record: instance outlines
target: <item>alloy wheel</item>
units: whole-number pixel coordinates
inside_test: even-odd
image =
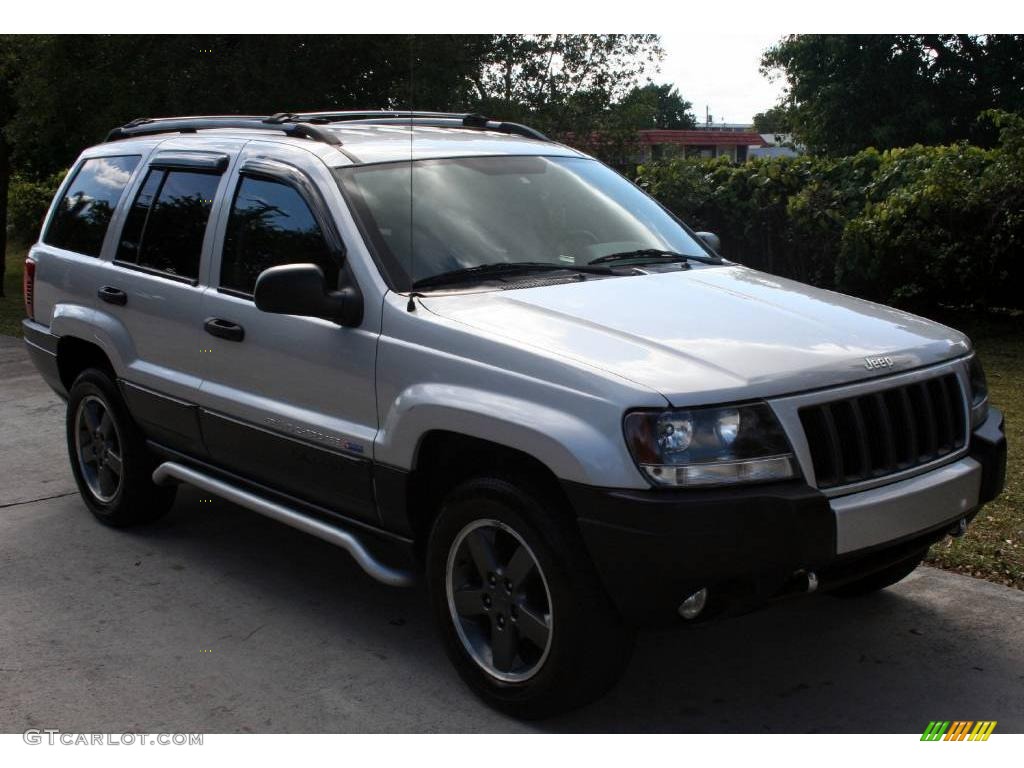
[[[100,398],[94,395],[87,395],[79,403],[75,418],[75,448],[81,473],[90,491],[99,502],[108,503],[115,498],[121,486],[123,478],[123,464],[122,441],[116,424],[107,404]]]
[[[502,682],[522,682],[534,676],[542,667],[551,649],[553,634],[552,602],[548,585],[538,560],[523,538],[509,526],[498,520],[476,520],[461,530],[451,545],[446,568],[446,587],[449,610],[458,635],[466,651],[485,672]]]

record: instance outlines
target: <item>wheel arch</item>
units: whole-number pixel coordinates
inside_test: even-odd
[[[116,380],[116,372],[108,355],[98,344],[84,340],[76,336],[65,335],[61,336],[57,344],[57,363],[60,380],[66,391],[70,391],[75,380],[82,371],[88,368],[96,368],[103,371],[109,375],[112,381]]]
[[[406,513],[418,549],[424,546],[443,499],[454,488],[473,477],[488,476],[501,478],[525,486],[574,520],[575,516],[570,503],[555,472],[542,461],[526,452],[494,441],[454,431],[439,428],[430,430],[423,435],[417,447],[415,463],[408,476]]]
[[[55,306],[49,332],[59,337],[57,348],[58,369],[62,384],[69,390],[76,376],[86,367],[93,365],[109,373],[113,380],[123,374],[130,360],[135,359],[134,346],[127,328],[121,320],[106,313],[76,304],[66,303]]]

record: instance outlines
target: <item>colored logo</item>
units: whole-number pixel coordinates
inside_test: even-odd
[[[921,737],[921,741],[987,741],[998,721],[930,721]]]

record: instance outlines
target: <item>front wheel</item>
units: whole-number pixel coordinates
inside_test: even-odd
[[[521,718],[545,717],[586,703],[605,692],[620,676],[632,648],[632,633],[620,620],[604,591],[574,527],[561,509],[533,489],[498,478],[478,478],[461,485],[445,500],[430,537],[427,556],[428,580],[434,612],[448,655],[465,682],[491,706]]]

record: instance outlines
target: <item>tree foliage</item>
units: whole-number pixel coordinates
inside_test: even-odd
[[[882,149],[920,144],[941,144],[968,139],[984,145],[996,137],[978,128],[976,117],[991,107],[1015,112],[1024,109],[1024,82],[1020,63],[1024,58],[1024,35],[788,35],[764,54],[761,71],[772,77],[784,77],[787,88],[783,103],[799,140],[813,152],[834,155],[852,154],[870,146]]]
[[[20,171],[41,176],[68,165],[82,148],[101,140],[110,128],[141,116],[196,114],[261,114],[306,109],[403,108],[433,109],[467,100],[469,93],[468,73],[476,66],[486,40],[479,36],[442,35],[425,40],[405,35],[366,36],[104,35],[48,35],[22,39],[21,74],[15,89],[18,110],[6,130],[15,150],[15,161]]]
[[[755,131],[764,134],[772,133],[781,134],[793,133],[793,122],[787,107],[779,105],[754,115],[753,122]]]
[[[469,101],[487,114],[511,115],[521,119],[529,118],[552,133],[562,133],[588,127],[635,86],[647,68],[660,61],[663,53],[658,36],[635,34],[539,34],[535,35],[497,35],[490,40],[482,57],[479,71],[470,76],[475,89]]]
[[[696,125],[696,120],[692,112],[692,103],[682,97],[675,86],[671,83],[659,84],[649,83],[643,86],[634,87],[615,108],[631,112],[630,118],[637,128],[672,129],[693,129]]]

